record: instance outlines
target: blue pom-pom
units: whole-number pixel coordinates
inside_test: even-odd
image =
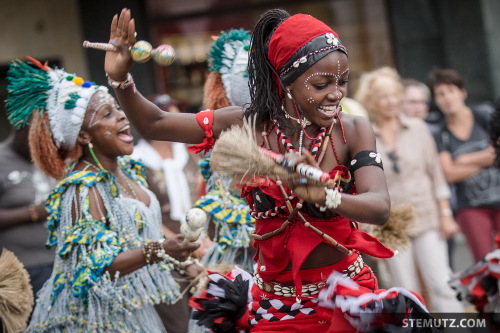
[[[88,81],[84,81],[84,82],[81,86],[84,88],[89,88],[93,85],[92,82]]]

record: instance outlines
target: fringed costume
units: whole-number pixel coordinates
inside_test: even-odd
[[[103,331],[162,332],[163,326],[152,304],[172,302],[179,294],[179,287],[170,274],[171,266],[164,263],[150,265],[137,270],[130,274],[113,279],[104,273],[104,268],[112,263],[117,254],[123,251],[139,248],[148,240],[157,240],[162,238],[160,208],[155,196],[147,189],[142,164],[126,157],[119,160],[120,166],[126,174],[139,184],[149,195],[151,202],[148,208],[141,201],[120,196],[114,177],[111,173],[102,170],[97,174],[91,171],[76,171],[59,183],[48,199],[47,206],[51,215],[48,220],[49,235],[47,247],[57,246],[57,254],[53,276],[40,292],[36,307],[31,323],[31,332],[63,332],[78,332],[82,329],[92,331]],[[95,219],[90,215],[89,198],[91,187],[97,190],[101,197],[107,210],[106,223]],[[73,223],[72,206],[76,201],[81,208],[77,223]]]
[[[166,332],[153,306],[161,302],[170,302],[180,295],[179,287],[170,274],[173,267],[172,262],[155,261],[122,277],[118,272],[112,278],[105,268],[110,265],[119,253],[143,247],[153,241],[162,240],[160,208],[155,196],[147,189],[143,165],[127,157],[122,157],[118,159],[118,167],[149,195],[150,205],[146,206],[141,200],[121,196],[116,176],[100,167],[97,171],[83,170],[71,172],[50,194],[46,207],[49,213],[47,247],[56,247],[56,256],[52,275],[39,293],[28,331],[33,333],[52,332],[145,332],[149,333]],[[30,146],[33,158],[45,173],[61,178],[66,174],[65,162],[78,160],[81,155],[81,149],[77,141],[89,103],[100,103],[93,107],[97,110],[104,105],[117,106],[105,87],[100,86],[59,69],[51,69],[33,60],[42,69],[36,69],[20,61],[13,62],[8,73],[10,83],[8,88],[7,111],[9,119],[14,126],[24,126],[33,112],[33,118],[30,136]],[[100,216],[99,221],[90,214],[90,199],[92,195],[95,199]],[[40,161],[47,158],[54,159],[54,167],[49,163]],[[95,94],[100,94],[93,102],[89,102]],[[102,200],[103,206],[99,204],[97,193]],[[90,121],[92,125],[96,110]]]

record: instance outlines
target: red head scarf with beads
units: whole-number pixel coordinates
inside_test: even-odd
[[[290,17],[279,26],[274,33],[270,41],[269,46],[268,57],[272,66],[279,75],[279,79],[275,74],[274,79],[280,88],[280,94],[284,93],[280,87],[289,85],[315,63],[332,51],[339,50],[347,54],[347,51],[334,31],[324,23],[309,15],[301,14],[297,14]]]

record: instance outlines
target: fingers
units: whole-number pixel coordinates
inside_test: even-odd
[[[129,12],[126,8],[123,8],[119,17],[117,28],[116,37],[117,38],[119,42],[123,42],[123,35],[126,34],[124,27],[125,27],[125,22],[127,15]],[[127,22],[127,27],[128,25],[128,20]]]
[[[317,168],[319,168],[317,164],[315,159],[314,158],[308,150],[303,150],[302,152],[305,157],[306,157],[308,164]]]
[[[191,242],[189,243],[184,243],[185,245],[185,249],[191,252],[194,251],[199,248],[201,244],[196,242]]]
[[[289,185],[296,186],[307,185],[308,183],[308,179],[303,177],[299,178],[291,178],[289,181]]]
[[[112,20],[110,34],[110,41],[116,38],[117,24],[118,20],[118,16],[119,15],[115,14]]]
[[[306,162],[306,157],[300,155],[296,153],[288,153],[283,156],[283,158],[282,167],[288,170],[288,172],[291,172],[295,167],[298,164]]]
[[[131,18],[131,12],[129,8],[125,13],[122,28],[122,42],[125,43],[128,41],[128,37],[129,35],[128,30],[129,32],[129,26]]]
[[[173,238],[181,242],[183,242],[185,238],[186,237],[182,234],[177,234],[173,236]]]
[[[133,19],[131,19],[128,25],[128,32],[127,45],[130,46],[134,45],[135,43],[135,20]]]

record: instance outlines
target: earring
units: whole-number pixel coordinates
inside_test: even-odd
[[[97,158],[93,150],[93,145],[90,141],[88,144],[89,150],[94,160],[98,166],[99,168],[104,170],[103,166],[101,164]]]
[[[293,99],[291,94],[290,89],[286,89],[287,95],[287,96],[289,99]]]

